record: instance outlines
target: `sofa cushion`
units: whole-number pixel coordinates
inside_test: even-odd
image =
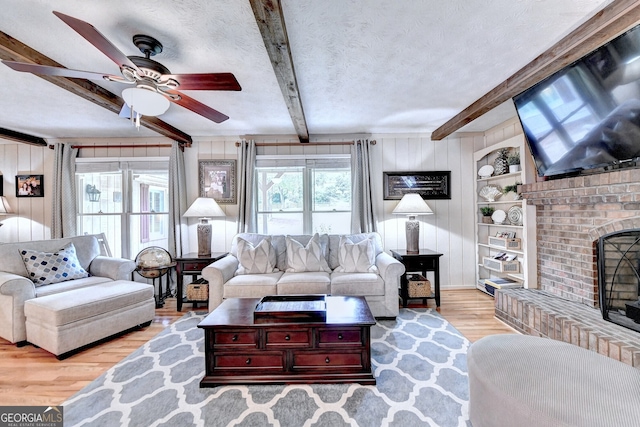
[[[282,295],[301,294],[330,294],[330,282],[331,282],[329,273],[323,272],[309,272],[295,273],[285,272],[277,283],[277,293]]]
[[[236,272],[237,275],[250,274],[260,274],[271,273],[275,271],[276,258],[274,249],[271,244],[271,238],[265,237],[255,246],[249,241],[242,238],[238,238],[237,249],[239,264],[238,270]]]
[[[225,283],[223,291],[223,298],[250,297],[259,297],[269,295],[276,295],[277,291],[276,284],[284,272],[275,272],[268,274],[248,274],[235,276]]]
[[[354,243],[358,243],[366,239],[371,239],[373,240],[376,256],[384,251],[380,235],[376,231],[371,233],[362,233],[347,235],[329,235],[329,250],[328,252],[329,256],[328,260],[330,269],[335,270],[340,265],[339,258],[340,239],[344,236],[346,237]]]
[[[23,249],[20,251],[29,277],[36,286],[40,286],[89,277],[89,273],[81,266],[76,254],[74,243],[69,243],[58,251],[52,252],[43,252],[27,249]]]
[[[99,276],[91,276],[86,278],[72,280],[49,285],[36,287],[36,297],[40,297],[59,293],[81,288],[90,287],[100,283],[112,282],[112,279]]]
[[[36,321],[54,326],[64,325],[116,310],[120,308],[154,299],[154,287],[148,284],[128,281],[115,281],[67,292],[32,299],[25,302],[25,316],[32,322]]]
[[[347,273],[333,272],[331,275],[331,285],[330,287],[332,295],[372,296],[385,295],[385,291],[384,280],[378,275],[374,273]]]
[[[316,233],[308,242],[305,246],[290,236],[286,236],[287,267],[286,272],[331,272],[326,259],[326,248],[321,247],[319,235]]]
[[[376,253],[372,239],[365,239],[357,243],[352,242],[349,238],[344,236],[340,239],[339,254],[339,261],[340,265],[335,269],[336,272],[355,273],[377,273],[378,270],[375,264]]]

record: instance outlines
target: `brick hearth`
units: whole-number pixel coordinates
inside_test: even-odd
[[[640,369],[640,334],[634,331],[604,320],[599,310],[577,302],[565,300],[543,290],[521,289],[508,289],[506,290],[496,290],[495,305],[495,313],[497,317],[520,332],[525,334],[549,338],[570,343],[599,353]]]
[[[599,310],[596,256],[596,244],[600,237],[615,231],[640,228],[640,169],[622,169],[615,171],[591,175],[538,182],[521,186],[521,193],[528,204],[536,206],[538,289],[515,289],[500,291],[496,296],[496,316],[523,333],[541,336],[572,343],[598,352],[640,369],[640,333],[604,320]]]

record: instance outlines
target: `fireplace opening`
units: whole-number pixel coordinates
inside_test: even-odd
[[[640,332],[640,230],[625,230],[604,235],[598,240],[597,253],[598,287],[600,308],[604,319],[636,331]]]

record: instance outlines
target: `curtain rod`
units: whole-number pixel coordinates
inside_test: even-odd
[[[171,148],[173,144],[156,144],[142,145],[127,144],[123,145],[71,145],[71,148],[77,149],[94,148],[100,148],[98,149],[107,148]],[[49,149],[54,149],[54,145],[49,145]]]
[[[275,146],[273,147],[282,146],[303,146],[301,147],[310,146],[320,146],[343,145],[352,145],[357,141],[342,141],[340,142],[311,142],[307,143],[293,142],[280,142],[268,143],[264,142],[254,144],[257,146]],[[370,140],[371,145],[376,145],[376,140]],[[241,143],[239,140],[235,144],[236,147],[240,147]]]

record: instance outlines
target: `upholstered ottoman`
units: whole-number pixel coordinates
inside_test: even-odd
[[[26,329],[27,341],[52,353],[62,359],[81,347],[140,325],[149,324],[153,320],[155,313],[154,286],[148,284],[119,280],[32,299],[25,302]]]
[[[622,427],[635,427],[640,425],[640,370],[597,353],[571,344],[540,337],[507,334],[484,337],[471,345],[467,357],[470,392],[469,416],[473,427],[554,427],[558,426],[595,427],[611,426]]]

